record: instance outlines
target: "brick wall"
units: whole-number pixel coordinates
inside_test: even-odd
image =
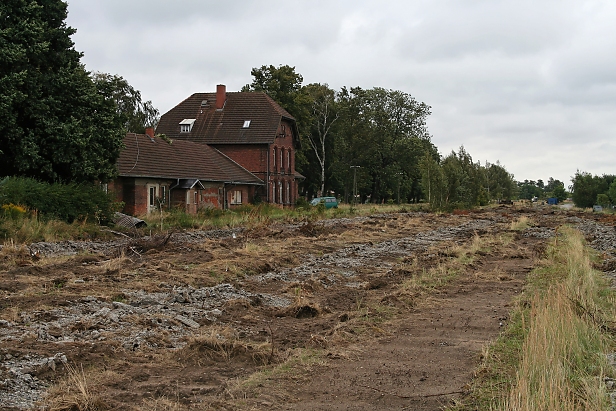
[[[265,144],[255,144],[253,145],[211,145],[214,147],[249,171],[261,178],[267,172],[267,158],[268,146]]]

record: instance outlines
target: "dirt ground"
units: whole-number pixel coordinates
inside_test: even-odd
[[[510,303],[523,289],[526,274],[540,261],[547,242],[562,224],[579,225],[604,254],[614,248],[614,221],[607,217],[550,208],[502,208],[450,214],[397,213],[292,224],[261,223],[240,229],[202,233],[176,233],[170,237],[141,238],[104,244],[41,244],[23,248],[5,246],[0,252],[0,409],[86,409],[148,410],[259,409],[298,410],[437,410],[464,397],[484,347],[507,325]]]

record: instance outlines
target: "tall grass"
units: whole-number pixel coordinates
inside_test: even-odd
[[[589,252],[585,247],[582,235],[578,231],[564,227],[546,250],[547,258],[544,264],[529,275],[527,288],[511,316],[512,322],[502,336],[484,352],[485,361],[477,372],[470,397],[455,409],[518,411],[595,410],[610,410],[610,404],[603,381],[605,376],[613,376],[615,372],[608,364],[606,354],[614,349],[614,339],[606,330],[610,330],[616,312],[614,294],[602,274],[592,269]]]
[[[109,238],[109,233],[102,231],[98,225],[94,223],[83,221],[75,221],[70,224],[60,220],[52,219],[42,219],[35,215],[31,215],[18,218],[0,219],[0,243],[28,244],[40,241],[58,241],[78,239],[82,240],[100,238]]]
[[[581,233],[565,227],[549,249],[550,265],[538,276],[536,284],[542,284],[529,295],[530,307],[528,314],[528,332],[523,344],[515,383],[502,405],[502,409],[507,411],[538,410],[608,410],[610,406],[603,382],[603,377],[614,374],[607,361],[606,355],[613,346],[612,338],[604,332],[614,315],[614,298],[601,274],[593,270],[588,253],[584,246]]]
[[[306,207],[284,208],[277,205],[263,203],[255,206],[249,205],[229,210],[205,209],[194,215],[185,213],[181,210],[172,210],[152,213],[141,217],[148,223],[148,227],[155,230],[167,230],[175,228],[204,229],[221,228],[231,228],[241,226],[256,226],[278,221],[283,222],[314,221],[331,218],[337,218],[361,216],[379,213],[403,212],[421,209],[421,205],[379,205],[369,204],[352,206],[344,204],[335,209],[327,209],[316,207]]]

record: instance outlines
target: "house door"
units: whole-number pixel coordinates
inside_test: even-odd
[[[157,210],[157,206],[158,206],[157,202],[158,192],[158,186],[156,185],[147,185],[148,207],[147,213],[148,212],[149,213]]]

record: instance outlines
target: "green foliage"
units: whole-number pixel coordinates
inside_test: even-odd
[[[612,182],[607,193],[610,199],[612,204],[616,204],[616,180],[613,182]]]
[[[22,206],[17,205],[11,203],[7,204],[3,204],[1,208],[3,217],[9,219],[14,220],[18,220],[22,218],[26,215],[27,209]]]
[[[309,204],[307,200],[303,197],[301,196],[297,198],[295,205],[296,208],[301,209],[305,209],[309,208]]]
[[[11,178],[3,180],[0,186],[0,201],[5,204],[19,204],[34,212],[48,220],[56,218],[69,223],[78,220],[90,219],[99,222],[107,222],[111,220],[113,214],[116,210],[117,206],[112,197],[103,191],[99,185],[86,183],[78,184],[65,184],[55,183],[51,184],[28,178]]]
[[[116,112],[120,117],[126,131],[130,132],[144,134],[146,127],[155,127],[160,117],[160,113],[153,105],[151,101],[142,102],[140,91],[136,90],[121,76],[104,73],[93,73],[91,76],[94,82],[102,87],[110,88],[112,98],[116,106]],[[160,135],[161,138],[169,143],[171,140],[164,135]]]
[[[376,88],[365,90],[358,87],[347,90],[334,91],[326,84],[313,83],[302,87],[303,76],[295,72],[295,68],[285,65],[275,67],[270,65],[252,69],[253,82],[245,86],[242,91],[264,91],[296,118],[301,144],[296,153],[296,169],[307,177],[303,184],[307,196],[314,197],[319,190],[323,196],[328,192],[343,193],[347,202],[350,198],[354,173],[350,166],[362,166],[358,171],[358,193],[364,198],[368,197],[374,202],[396,198],[399,187],[402,201],[419,201],[421,194],[419,162],[426,152],[438,156],[426,127],[426,120],[431,111],[429,106],[416,100],[409,94],[399,91]]]
[[[76,31],[66,25],[67,4],[60,0],[5,0],[0,3],[0,120],[0,175],[17,175],[33,177],[44,181],[91,182],[96,180],[105,181],[113,177],[116,171],[115,162],[120,152],[124,131],[109,88],[93,82],[80,61],[81,54],[74,49],[74,45],[70,37]]]
[[[530,200],[535,197],[539,198],[543,198],[543,190],[535,181],[531,180],[524,180],[524,182],[518,182],[518,198],[523,199]]]
[[[603,194],[603,193],[597,195],[596,204],[600,205],[605,208],[607,208],[610,204],[610,200],[607,194]]]
[[[355,171],[357,172],[357,184],[358,194],[363,198],[369,197],[371,202],[377,203],[390,198],[397,198],[398,185],[402,201],[409,200],[418,201],[421,196],[421,175],[419,163],[426,153],[437,156],[436,149],[430,140],[425,121],[430,113],[430,107],[424,103],[420,103],[407,93],[379,88],[365,90],[360,88],[344,89],[339,92],[339,104],[340,118],[336,124],[339,130],[333,146],[332,170],[333,182],[337,192],[344,192],[347,202],[353,190],[353,183]],[[361,166],[356,170],[350,166]]]
[[[516,189],[516,184],[513,175],[507,172],[507,171],[497,160],[496,164],[485,163],[484,171],[488,193],[487,194],[488,200],[510,200],[515,197]]]
[[[266,66],[265,65],[258,68],[254,68],[250,71],[253,78],[252,83],[243,87],[241,91],[263,91],[284,108],[292,115],[297,116],[301,110],[299,107],[299,97],[303,78],[300,74],[295,72],[295,68],[287,65],[281,65],[277,68],[272,65]]]
[[[437,160],[432,156],[426,154],[421,161],[420,166],[422,174],[422,185],[425,198],[428,202],[432,210],[443,210],[447,208],[448,199],[447,194],[447,181],[442,168]]]
[[[606,194],[609,198],[609,190],[616,180],[616,176],[612,175],[594,176],[586,172],[581,172],[578,170],[572,179],[573,185],[573,191],[572,196],[574,203],[577,207],[586,208],[592,207],[595,203],[599,194]]]

